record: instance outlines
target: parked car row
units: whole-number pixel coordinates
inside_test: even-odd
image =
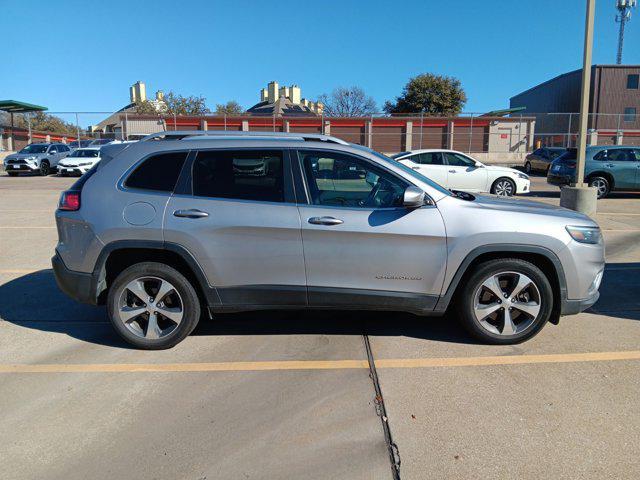
[[[36,143],[28,145],[18,152],[7,156],[4,161],[4,168],[9,176],[15,176],[21,173],[37,173],[43,176],[47,176],[55,170],[61,175],[81,175],[87,171],[100,160],[100,148],[105,145],[115,143],[130,143],[109,139],[98,139],[90,141],[84,140],[68,144],[60,143]]]

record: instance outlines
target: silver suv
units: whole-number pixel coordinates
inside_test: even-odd
[[[533,337],[548,322],[557,323],[561,315],[577,313],[596,303],[604,266],[604,247],[598,225],[587,216],[565,209],[525,200],[448,191],[415,171],[372,150],[327,136],[299,134],[242,134],[238,132],[170,132],[150,136],[137,143],[103,146],[101,161],[62,195],[56,217],[59,239],[52,262],[60,289],[81,302],[107,305],[109,318],[121,337],[142,349],[170,348],[191,333],[204,311],[213,319],[217,313],[265,309],[306,308],[404,311],[426,316],[442,315],[452,308],[470,333],[487,343],[510,344]]]
[[[44,176],[49,175],[53,169],[57,167],[58,162],[67,156],[71,153],[71,149],[68,145],[61,143],[35,143],[26,146],[18,152],[7,156],[4,161],[5,170],[9,176],[14,176],[22,173],[37,172]]]

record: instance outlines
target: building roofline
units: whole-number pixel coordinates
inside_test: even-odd
[[[510,100],[530,92],[546,85],[559,79],[582,71],[582,67],[556,76],[552,78],[519,93],[511,97],[510,96]],[[631,65],[603,64],[595,64],[591,66],[592,70],[599,68],[640,68],[640,64]]]

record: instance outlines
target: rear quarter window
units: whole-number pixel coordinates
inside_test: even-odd
[[[172,152],[153,155],[144,160],[129,176],[124,183],[125,187],[146,190],[173,192],[188,152]]]

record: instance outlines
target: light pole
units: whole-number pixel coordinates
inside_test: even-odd
[[[581,95],[579,120],[576,171],[575,181],[571,186],[562,188],[560,205],[590,215],[596,214],[596,188],[584,186],[584,176],[586,152],[590,92],[593,34],[595,4],[595,0],[587,0],[583,61]]]

